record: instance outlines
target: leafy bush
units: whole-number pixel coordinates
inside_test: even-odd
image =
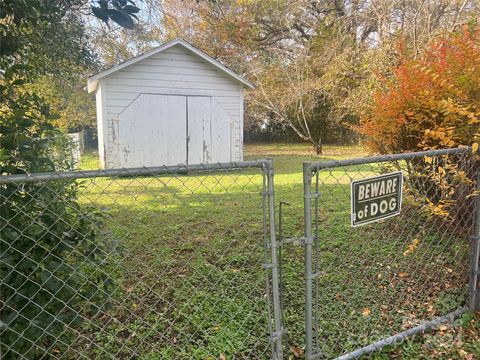
[[[393,78],[385,83],[385,89],[375,95],[373,104],[368,114],[363,117],[360,132],[367,137],[367,143],[373,151],[383,153],[392,153],[427,149],[448,148],[471,144],[480,139],[480,27],[464,28],[462,32],[451,34],[435,41],[420,59],[414,59],[404,54],[400,65],[394,72]]]
[[[418,60],[404,52],[400,65],[395,69],[393,78],[385,82],[385,89],[376,94],[370,110],[363,118],[359,130],[366,138],[367,144],[372,151],[383,153],[394,153],[446,148],[451,148],[473,144],[474,153],[477,152],[480,135],[480,27],[465,28],[460,32],[450,34],[433,42]],[[473,211],[473,184],[475,180],[475,170],[476,155],[461,157],[429,157],[409,162],[409,172],[411,183],[423,198],[433,214],[461,225],[467,230],[470,225],[470,217],[464,215]]]
[[[68,345],[68,333],[66,325],[73,326],[80,323],[82,316],[95,311],[97,306],[104,302],[103,295],[107,293],[99,287],[108,283],[103,276],[88,270],[104,259],[104,246],[97,238],[97,230],[103,220],[97,211],[79,206],[77,199],[79,184],[70,180],[45,182],[9,183],[0,185],[0,267],[2,279],[0,293],[0,341],[0,355],[1,359],[19,358],[37,358]],[[50,124],[52,117],[48,108],[39,97],[25,90],[23,86],[25,81],[21,75],[23,67],[18,65],[7,68],[0,84],[0,95],[2,102],[0,109],[0,175],[6,175],[65,170],[72,166],[68,156],[58,156],[63,152],[54,150],[59,141],[64,147],[63,135]]]

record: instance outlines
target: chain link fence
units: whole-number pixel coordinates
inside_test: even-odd
[[[275,247],[267,246],[276,229],[269,224],[273,214],[273,173],[271,160],[260,160],[228,164],[198,165],[120,170],[93,171],[6,176],[0,179],[0,263],[2,275],[1,288],[0,358],[5,359],[36,359],[43,358],[66,359],[270,359],[275,350],[275,312],[272,305],[272,277],[275,284],[275,257],[270,254]]]
[[[0,285],[0,358],[5,359],[75,359],[208,359],[357,358],[461,315],[468,308],[478,308],[480,196],[474,196],[480,183],[479,165],[469,149],[454,149],[409,154],[304,164],[303,182],[286,186],[280,173],[277,195],[288,216],[280,219],[277,235],[272,160],[219,164],[5,176],[0,178],[0,263],[2,278]],[[354,228],[351,224],[351,181],[399,171],[403,173],[403,200],[400,215]]]
[[[478,222],[474,239],[476,246],[473,257],[470,245],[475,223],[475,206],[478,214],[480,205],[474,194],[479,172],[478,162],[469,149],[455,149],[410,154],[305,164],[305,240],[306,322],[306,358],[356,358],[388,345],[393,345],[406,337],[461,315],[466,309],[469,297],[469,276],[472,292],[477,284],[478,264]],[[351,227],[351,181],[399,171],[404,174],[402,210],[398,216],[357,227]]]

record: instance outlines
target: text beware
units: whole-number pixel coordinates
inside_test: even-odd
[[[351,186],[351,201],[352,207],[351,216],[352,226],[357,226],[362,225],[390,217],[394,216],[399,214],[401,209],[402,193],[403,176],[402,172],[394,172],[387,174],[365,179],[352,181]]]

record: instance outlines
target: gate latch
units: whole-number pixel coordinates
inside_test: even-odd
[[[288,244],[304,246],[306,243],[306,239],[305,237],[301,237],[297,238],[295,237],[290,238],[282,239],[282,240],[277,243],[279,243],[278,246],[282,246]]]
[[[280,201],[279,204],[279,220],[278,225],[279,223],[279,229],[278,240],[276,243],[276,247],[281,247],[287,244],[298,245],[303,246],[307,243],[305,237],[300,237],[284,238],[283,235],[283,205],[291,206],[290,205],[289,203],[284,201]],[[273,245],[269,244],[269,248]]]

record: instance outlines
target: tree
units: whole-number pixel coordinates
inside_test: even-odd
[[[391,67],[398,64],[398,52],[395,44],[398,38],[403,38],[407,47],[416,55],[431,38],[439,34],[457,29],[470,16],[474,16],[480,8],[480,2],[476,0],[445,1],[425,0],[398,1],[394,0],[374,1],[327,0],[323,1],[224,1],[220,2],[167,0],[162,1],[166,38],[181,36],[239,72],[251,77],[262,90],[251,93],[247,97],[245,117],[246,124],[256,123],[260,126],[265,126],[265,120],[278,123],[279,127],[292,127],[287,123],[296,124],[297,131],[293,130],[301,139],[312,144],[318,144],[319,134],[315,134],[314,127],[325,133],[330,133],[333,127],[342,136],[346,135],[351,125],[356,123],[368,104],[375,89],[379,86],[378,75],[389,76]],[[315,94],[302,95],[303,101],[298,101],[298,94],[306,89],[313,90]],[[285,100],[289,100],[289,92],[293,95],[290,104],[286,105]],[[311,69],[300,69],[301,65]]]
[[[480,93],[478,89],[480,82],[480,27],[464,27],[461,31],[436,39],[418,60],[413,58],[407,53],[402,56],[400,65],[395,69],[393,78],[385,80],[384,89],[374,94],[374,101],[367,114],[363,117],[360,132],[367,137],[367,142],[372,151],[390,153],[427,149],[448,148],[467,145],[479,140],[480,108]]]
[[[26,86],[41,97],[48,103],[52,112],[58,115],[58,118],[52,120],[52,124],[65,132],[76,132],[86,128],[96,128],[96,118],[95,114],[96,110],[94,98],[84,90],[85,84],[84,82],[86,69],[82,67],[78,67],[78,69],[72,69],[62,77],[54,75],[42,75],[36,78],[32,83]]]
[[[181,2],[177,1],[168,1],[164,3],[167,34],[171,37],[179,36],[184,37],[206,51],[213,57],[225,63],[240,73],[245,73],[257,81],[257,91],[248,93],[246,98],[247,108],[245,116],[247,127],[255,122],[262,126],[277,123],[277,127],[289,128],[302,139],[310,143],[320,152],[321,148],[319,132],[312,119],[318,119],[328,106],[318,106],[319,93],[312,91],[316,84],[315,70],[310,69],[311,59],[307,46],[303,44],[306,38],[302,27],[297,24],[302,15],[306,14],[308,1],[241,1],[230,1],[219,3],[204,2],[197,5],[194,1]],[[197,17],[185,16],[194,12]]]
[[[77,0],[55,1],[27,0],[4,0],[0,10],[0,43],[1,67],[5,68],[12,64],[28,64],[29,87],[42,96],[61,117],[57,122],[65,131],[78,130],[87,125],[93,125],[95,108],[93,98],[85,93],[83,84],[85,75],[99,70],[98,61],[88,45],[84,16],[91,13],[107,23],[115,22],[123,26],[132,27],[139,9],[132,0]]]
[[[318,155],[322,153],[322,144],[325,140],[349,142],[354,134],[352,130],[345,131],[348,123],[356,122],[354,117],[349,111],[339,111],[340,99],[346,95],[342,93],[346,87],[354,88],[361,77],[361,69],[355,68],[353,59],[358,56],[358,48],[351,37],[340,29],[336,31],[325,31],[322,35],[310,40],[309,44],[298,50],[295,55],[288,61],[283,60],[275,61],[269,66],[257,67],[261,70],[253,75],[257,78],[257,90],[249,94],[247,98],[253,106],[250,111],[258,118],[258,122],[275,122],[290,128],[303,140],[311,144]]]
[[[121,28],[120,27],[113,29],[103,24],[93,23],[87,29],[90,35],[92,47],[94,46],[102,67],[110,67],[147,51],[156,46],[161,44],[163,37],[163,32],[161,26],[161,20],[157,20],[150,23],[143,21],[138,21],[135,28],[133,30]]]

